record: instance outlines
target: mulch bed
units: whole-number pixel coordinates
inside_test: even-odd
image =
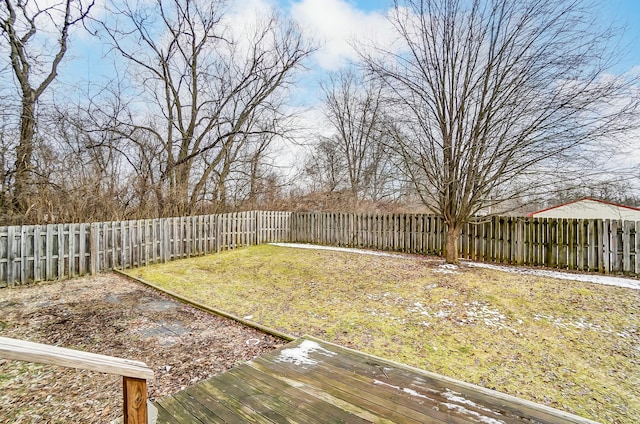
[[[170,394],[283,345],[284,341],[228,319],[213,315],[175,301],[154,290],[114,274],[105,274],[91,277],[0,290],[0,335],[124,358],[143,361],[155,371],[155,379],[149,385],[149,396],[151,400]],[[122,402],[121,377],[111,375],[15,361],[0,360],[0,423],[24,423],[109,422],[121,415]]]

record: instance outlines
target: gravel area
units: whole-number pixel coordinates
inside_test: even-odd
[[[228,319],[213,315],[175,301],[147,287],[114,274],[103,274],[97,276],[11,288],[0,289],[0,336],[20,339],[143,361],[155,371],[155,379],[149,385],[149,395],[151,400],[170,394],[283,345],[284,341]],[[121,377],[111,375],[15,361],[0,360],[0,423],[65,423],[69,422],[106,423],[122,415]]]

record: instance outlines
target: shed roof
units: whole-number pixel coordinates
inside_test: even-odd
[[[603,200],[591,197],[585,197],[578,199],[553,206],[533,212],[526,215],[532,217],[537,214],[565,206],[583,201],[592,201],[608,205],[626,209],[636,211],[640,211],[640,208],[636,207],[629,206],[608,201]]]

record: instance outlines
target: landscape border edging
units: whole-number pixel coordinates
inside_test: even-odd
[[[208,306],[178,294],[170,290],[165,289],[141,278],[130,274],[121,270],[113,270],[113,272],[124,277],[142,284],[174,298],[182,303],[190,305],[206,312],[212,313],[235,321],[247,326],[279,338],[289,342],[296,340],[298,337],[285,333],[250,320],[245,319],[216,308]]]

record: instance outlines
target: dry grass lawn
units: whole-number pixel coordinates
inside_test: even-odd
[[[258,246],[133,270],[132,274],[193,299],[294,335],[310,334],[326,340],[544,404],[602,422],[621,423],[640,423],[640,291],[628,289],[473,268],[447,269],[440,260],[422,257],[382,257],[350,253],[267,246]]]

